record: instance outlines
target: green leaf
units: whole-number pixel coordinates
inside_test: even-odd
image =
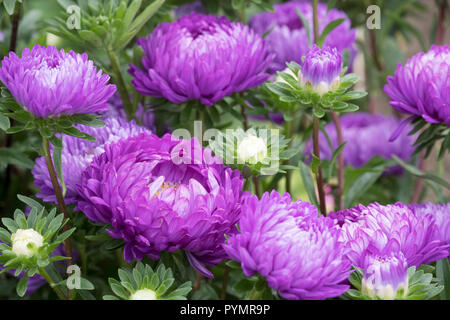
[[[417,177],[425,179],[431,180],[443,186],[448,189],[450,189],[450,185],[448,182],[441,178],[431,173],[427,173],[423,172],[414,166],[410,165],[406,163],[395,155],[393,155],[393,159],[406,170],[410,173]]]
[[[16,150],[14,150],[10,148],[0,148],[0,163],[7,164],[17,165],[18,166],[25,169],[32,169],[34,166],[34,162],[28,158],[25,154]]]
[[[19,228],[15,221],[13,219],[9,218],[2,218],[1,220],[3,224],[11,233],[15,233]]]
[[[305,186],[310,202],[314,204],[317,208],[319,208],[319,204],[316,195],[314,181],[309,169],[304,163],[300,161],[299,164],[300,172],[304,186]]]
[[[24,274],[24,275],[19,281],[16,288],[17,293],[19,297],[23,297],[25,295],[28,285],[28,274]]]
[[[4,242],[5,243],[10,243],[11,241],[11,236],[10,232],[9,232],[5,229],[1,227],[0,228],[0,241]]]
[[[103,46],[103,41],[101,37],[92,31],[88,30],[80,30],[78,33],[82,39],[88,42],[96,47],[100,47]]]
[[[322,33],[319,37],[317,44],[320,47],[322,47],[328,34],[330,33],[341,24],[346,20],[344,18],[340,18],[332,21],[329,23],[327,25],[322,32]]]
[[[16,0],[3,0],[3,3],[6,10],[9,15],[13,15],[15,10],[15,6]]]
[[[76,227],[74,227],[58,235],[55,241],[55,242],[60,243],[62,242],[72,235],[72,234],[76,229]]]
[[[94,290],[95,288],[95,286],[88,280],[84,278],[80,278],[80,286],[79,290]]]
[[[155,0],[153,3],[146,7],[140,15],[136,17],[136,18],[129,27],[127,33],[121,38],[119,42],[120,46],[119,49],[125,47],[151,18],[159,9],[166,0]]]
[[[351,91],[346,93],[339,98],[341,101],[345,101],[354,100],[360,99],[366,96],[367,96],[367,92]]]
[[[302,23],[303,26],[306,32],[308,41],[308,47],[310,47],[312,43],[311,38],[311,29],[308,21],[297,7],[296,12],[297,14]]]
[[[18,194],[17,196],[19,200],[31,207],[33,209],[37,209],[35,210],[39,212],[43,209],[43,206],[38,202],[31,198]]]
[[[133,0],[128,7],[124,17],[123,20],[124,25],[127,27],[131,24],[137,13],[142,3],[142,0]]]
[[[4,131],[8,130],[10,127],[10,122],[9,118],[1,114],[0,115],[0,129]]]
[[[124,287],[115,279],[113,278],[109,278],[109,283],[112,290],[116,295],[123,299],[128,299],[128,294]]]
[[[312,155],[312,159],[311,168],[314,175],[317,175],[318,173],[318,169],[321,163],[321,162],[320,158],[319,158],[313,154],[310,155]]]
[[[90,142],[96,141],[96,138],[86,133],[82,132],[74,127],[70,128],[68,128],[63,130],[63,134],[64,133],[68,135],[76,137],[87,140],[88,141],[92,141]]]
[[[349,208],[356,201],[375,183],[382,174],[383,170],[381,170],[374,172],[368,172],[364,173],[359,177],[357,178],[353,184],[348,190],[345,196],[345,208]]]
[[[55,144],[55,147],[53,151],[53,160],[56,172],[62,189],[63,197],[65,197],[67,190],[63,175],[62,162],[62,147],[60,147],[59,148],[59,143],[57,147]],[[55,140],[59,141],[61,140],[57,139]],[[61,141],[61,146],[62,146],[62,142]]]
[[[332,173],[332,170],[338,156],[343,150],[348,141],[346,141],[338,147],[333,153],[329,168],[328,176],[331,177]]]
[[[9,134],[14,134],[25,130],[26,129],[25,126],[13,126],[15,127],[11,127],[6,130],[6,133]]]
[[[436,262],[436,276],[444,287],[444,289],[441,293],[440,296],[442,300],[450,300],[450,264],[447,258],[442,259]]]

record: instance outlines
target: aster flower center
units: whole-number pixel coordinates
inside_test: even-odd
[[[163,192],[168,189],[172,188],[172,189],[176,190],[179,185],[180,184],[173,184],[164,182],[161,186],[159,190],[154,194],[152,198],[157,197]]]

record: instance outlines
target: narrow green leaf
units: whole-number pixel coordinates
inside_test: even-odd
[[[308,21],[297,7],[296,12],[297,14],[302,23],[303,26],[306,32],[308,41],[308,47],[311,47],[312,43],[311,36],[311,28]]]
[[[340,18],[332,21],[329,23],[327,25],[322,32],[323,33],[319,36],[319,40],[317,41],[317,45],[320,47],[322,47],[324,43],[327,36],[336,28],[346,20],[344,18]]]
[[[383,171],[381,170],[375,172],[368,172],[364,173],[359,177],[355,181],[353,184],[348,190],[345,196],[345,208],[349,208],[355,202],[376,182],[381,175]]]
[[[304,163],[300,161],[299,164],[300,172],[304,186],[305,186],[310,202],[314,204],[318,209],[319,207],[318,200],[317,200],[313,178],[308,167]]]
[[[19,281],[16,288],[17,293],[19,297],[23,297],[25,295],[28,285],[28,274],[25,274]]]
[[[450,264],[447,258],[442,259],[436,262],[436,276],[444,286],[444,290],[441,292],[440,296],[442,300],[450,300]]]

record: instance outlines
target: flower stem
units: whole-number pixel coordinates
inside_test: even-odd
[[[65,220],[68,219],[68,215],[67,210],[62,192],[57,176],[51,154],[50,149],[50,145],[48,139],[44,138],[43,139],[44,156],[45,158],[47,167],[49,174],[53,187],[57,200],[58,206],[60,210],[63,214]],[[73,258],[70,237],[64,241],[65,252],[69,260],[67,260],[67,265],[69,266],[73,264]],[[69,226],[67,222],[63,227],[63,232],[69,230]],[[70,300],[70,290],[68,290],[68,295]]]
[[[228,281],[230,270],[230,269],[226,264],[224,270],[224,275],[222,284],[221,297],[220,295],[221,300],[225,300],[226,296]]]
[[[319,38],[319,30],[318,11],[318,0],[314,0],[313,3],[313,24],[314,40],[315,44],[318,40]]]
[[[344,147],[341,151],[338,156],[338,166],[337,164],[338,172],[338,182],[337,199],[338,209],[340,210],[344,209],[343,195],[344,183]],[[339,116],[336,112],[332,112],[332,116],[336,129],[338,142],[338,146],[340,146],[344,143],[343,138],[342,129]]]
[[[291,139],[292,131],[292,121],[286,121],[285,119],[284,128],[284,134],[286,138]],[[288,170],[286,170],[285,181],[285,188],[287,193],[290,193],[291,191],[291,172]],[[288,160],[284,162],[285,165],[289,165],[289,160]]]
[[[320,210],[323,215],[326,215],[327,211],[326,210],[325,196],[322,175],[322,168],[320,164],[320,157],[319,134],[319,118],[318,118],[314,116],[313,123],[313,152],[315,157],[319,160],[319,164],[317,170],[316,178],[318,191],[319,199]]]
[[[438,26],[436,40],[436,44],[438,45],[442,45],[444,40],[445,28],[445,23],[446,11],[448,7],[448,1],[446,0],[440,0],[439,7],[439,13]]]
[[[319,134],[319,119],[314,115],[313,124],[313,152],[315,157],[319,160],[319,164],[317,170],[316,178],[318,191],[319,199],[320,210],[323,215],[326,215],[327,211],[326,210],[325,195],[322,176],[322,168],[320,162],[320,157]],[[313,22],[314,38],[314,42],[317,42],[319,38],[319,32],[318,9],[318,0],[313,0]]]
[[[15,11],[12,18],[12,25],[10,42],[9,49],[10,52],[14,52],[16,51],[19,26],[20,19],[22,6],[22,3],[17,2],[16,5]],[[13,164],[8,164],[6,168],[5,179],[5,194],[7,195],[11,181],[11,174],[13,169],[17,171],[18,170]],[[6,148],[12,147],[13,142],[13,134],[7,134],[5,144]],[[14,126],[14,119],[10,119],[11,126]]]
[[[50,286],[55,292],[61,301],[62,300],[66,300],[66,298],[63,293],[60,289],[57,284],[55,284],[53,280],[44,268],[39,268],[39,274],[47,281]],[[69,295],[70,297],[70,292]]]
[[[10,40],[9,51],[16,52],[18,34],[19,24],[21,14],[22,4],[23,3],[17,2],[16,8],[12,18],[12,25],[11,36]]]
[[[119,59],[116,53],[109,49],[106,50],[111,63],[113,69],[113,73],[115,80],[122,102],[125,111],[129,120],[135,119],[136,117],[133,111],[133,106],[130,100],[129,93],[126,87],[126,85],[121,73]]]
[[[194,284],[193,292],[197,292],[201,287],[201,284],[203,276],[197,271],[197,273],[196,280]]]
[[[260,191],[259,180],[257,176],[254,176],[252,177],[253,181],[255,194],[259,199],[260,195]]]

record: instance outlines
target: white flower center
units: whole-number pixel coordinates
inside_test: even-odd
[[[33,255],[39,247],[43,246],[43,238],[41,234],[32,229],[19,229],[11,236],[12,246],[12,250],[16,255],[21,256],[25,256],[29,257]]]
[[[265,140],[253,135],[245,137],[239,144],[238,149],[238,156],[244,163],[248,163],[255,164],[262,161],[267,155],[267,146]]]
[[[137,291],[132,295],[130,296],[130,300],[157,300],[156,294],[153,290],[147,289],[142,289]]]

